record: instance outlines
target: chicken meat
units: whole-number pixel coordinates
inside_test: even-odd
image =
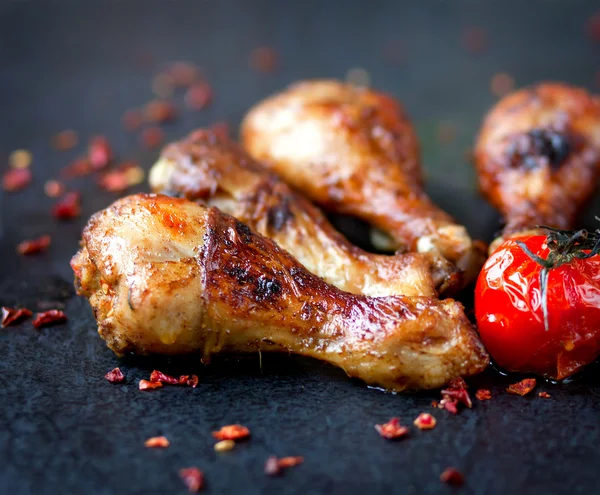
[[[450,263],[440,256],[428,253],[414,253],[391,256],[370,254],[354,246],[335,230],[319,209],[250,157],[239,145],[223,134],[208,129],[195,131],[183,140],[168,145],[150,172],[149,181],[153,191],[175,193],[192,200],[201,200],[237,218],[259,233],[272,239],[291,254],[309,270],[344,291],[372,296],[398,295],[435,297],[441,292],[447,295],[461,283],[459,274]]]
[[[282,351],[320,359],[342,368],[350,376],[360,378],[369,384],[395,391],[440,387],[453,378],[478,373],[488,365],[488,356],[459,303],[449,299],[442,301],[425,297],[392,296],[375,298],[343,292],[309,272],[288,253],[238,220],[213,208],[181,198],[140,194],[121,199],[92,217],[84,230],[81,248],[71,261],[78,292],[88,298],[97,320],[100,334],[115,353],[166,354],[200,353],[206,359],[218,352]]]

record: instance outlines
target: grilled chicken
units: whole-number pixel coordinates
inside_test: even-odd
[[[465,229],[432,202],[423,190],[419,146],[412,126],[398,102],[385,94],[335,81],[307,81],[293,86],[281,93],[266,99],[250,110],[242,125],[243,144],[253,157],[263,162],[286,181],[323,207],[336,212],[362,218],[390,237],[394,249],[440,253],[465,272],[467,282],[474,279],[483,263],[485,249],[481,243],[474,243]]]
[[[83,233],[82,247],[72,260],[78,292],[88,298],[98,323],[100,334],[115,353],[166,354],[200,353],[205,361],[217,352],[285,351],[324,360],[345,370],[348,375],[359,378],[370,384],[396,391],[440,387],[454,377],[476,374],[486,368],[488,357],[460,304],[450,299],[442,301],[424,297],[391,296],[375,298],[343,292],[310,273],[291,256],[269,239],[255,233],[246,225],[219,210],[180,198],[139,194],[123,198],[91,218]]]
[[[600,171],[600,98],[582,89],[558,83],[544,83],[517,91],[503,98],[489,113],[485,119],[475,149],[475,164],[482,193],[504,216],[506,225],[502,236],[491,245],[492,250],[504,237],[521,234],[532,229],[538,224],[563,229],[573,229],[578,213],[595,191]]]
[[[192,133],[185,139],[167,146],[150,173],[150,186],[156,192],[178,193],[192,200],[201,200],[237,218],[259,233],[272,239],[291,254],[309,270],[331,284],[345,291],[372,296],[398,295],[435,297],[439,290],[447,293],[458,285],[460,276],[452,265],[440,256],[415,253],[392,256],[375,255],[363,251],[351,244],[337,232],[318,209],[276,176],[268,172],[256,162],[237,144],[224,135],[208,130],[200,130]]]

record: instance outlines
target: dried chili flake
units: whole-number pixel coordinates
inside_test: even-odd
[[[11,168],[18,169],[24,169],[29,168],[32,163],[33,157],[30,151],[22,149],[19,149],[12,152],[9,157],[9,164]]]
[[[37,313],[32,323],[35,328],[39,328],[56,324],[63,323],[67,321],[67,316],[62,310],[52,309],[41,313]]]
[[[32,174],[30,170],[25,168],[20,169],[18,168],[10,168],[3,176],[2,183],[2,187],[4,191],[9,192],[15,192],[23,189],[29,185],[32,180]]]
[[[153,370],[150,377],[150,382],[159,382],[174,385],[176,385],[180,383],[179,379],[173,376],[169,375],[157,370]]]
[[[109,192],[114,192],[119,193],[125,191],[129,186],[126,174],[120,170],[115,170],[107,173],[102,176],[98,180],[98,185],[103,189]]]
[[[434,401],[436,400],[432,401],[431,406],[434,408],[438,408],[439,404],[438,401]]]
[[[541,398],[551,398],[551,396],[548,392],[544,391],[540,392],[539,392],[538,396]]]
[[[270,456],[265,463],[264,472],[268,475],[273,476],[277,475],[281,473],[281,470],[277,457],[273,456]]]
[[[125,112],[122,117],[122,124],[124,128],[128,131],[134,131],[140,128],[143,122],[142,114],[139,110],[135,109],[130,109]]]
[[[228,138],[230,134],[229,125],[225,122],[217,122],[211,126],[211,131],[218,137],[222,139],[226,139]]]
[[[108,140],[103,136],[97,136],[92,138],[88,146],[88,156],[89,162],[94,170],[98,170],[106,167],[112,159],[112,151]]]
[[[596,42],[600,42],[600,12],[591,16],[588,20],[586,24],[586,31],[587,35],[591,40]]]
[[[283,470],[292,467],[296,466],[303,463],[304,458],[300,456],[292,456],[284,457],[279,459],[275,456],[271,456],[266,460],[264,471],[266,475],[275,476],[281,474]]]
[[[375,428],[380,435],[384,438],[389,439],[396,439],[404,437],[408,434],[408,428],[400,425],[399,418],[392,418],[386,423],[380,425],[376,423]]]
[[[450,404],[451,402],[455,402],[454,406],[458,403],[463,403],[467,408],[472,408],[472,402],[467,390],[468,386],[464,380],[460,377],[451,380],[446,388],[441,391],[443,399],[440,403],[440,406],[449,410],[454,409],[453,405],[449,407],[445,404]]]
[[[475,395],[478,401],[490,400],[492,398],[490,390],[486,389],[481,389],[477,390]]]
[[[154,389],[159,388],[163,386],[161,382],[150,382],[152,381],[141,379],[138,384],[139,390],[143,390]]]
[[[509,74],[504,72],[500,72],[493,76],[490,82],[490,90],[492,94],[498,97],[503,97],[514,89],[515,83],[514,78]]]
[[[214,446],[214,450],[218,452],[223,452],[232,450],[235,446],[235,441],[231,440],[224,440],[217,442]]]
[[[223,426],[219,431],[212,432],[212,436],[218,440],[232,440],[236,441],[248,438],[250,435],[250,430],[246,427],[242,425],[237,424]]]
[[[164,134],[162,130],[158,127],[150,127],[143,130],[140,136],[141,141],[144,146],[150,149],[153,149],[161,145],[164,139]]]
[[[450,485],[454,485],[456,486],[464,484],[464,476],[457,469],[452,467],[447,467],[443,472],[440,477],[441,481]]]
[[[144,443],[145,447],[152,448],[167,448],[171,445],[170,444],[169,440],[164,436],[159,436],[155,437],[152,437],[147,439]]]
[[[536,386],[537,382],[535,378],[529,378],[521,381],[517,383],[509,385],[510,386],[506,389],[508,393],[517,395],[524,396],[528,394],[533,391]]]
[[[252,69],[258,72],[265,73],[270,73],[274,71],[278,64],[278,54],[274,48],[266,46],[262,46],[255,49],[250,53],[249,60],[249,64]]]
[[[61,182],[54,180],[50,180],[45,183],[44,188],[45,193],[48,197],[52,198],[56,198],[63,194],[65,190],[65,186]]]
[[[205,82],[200,82],[192,85],[187,91],[185,95],[185,102],[187,107],[193,110],[202,110],[212,102],[213,96],[213,92],[211,86]]]
[[[105,378],[111,383],[121,383],[125,381],[125,377],[121,371],[120,368],[117,367],[112,370],[107,373],[106,372]]]
[[[74,148],[78,143],[78,134],[73,130],[65,130],[56,134],[52,139],[52,144],[55,149],[59,151],[65,151]]]
[[[457,414],[458,412],[457,400],[453,399],[449,397],[445,397],[439,402],[438,407],[438,408],[447,410],[448,411],[453,414]]]
[[[25,308],[16,308],[2,307],[2,314],[1,327],[4,328],[9,326],[14,325],[27,318],[31,317],[33,313],[29,310]]]
[[[185,87],[189,86],[197,80],[200,76],[200,69],[191,62],[179,61],[173,63],[168,70],[168,74],[172,79],[174,85],[178,87]]]
[[[51,237],[47,234],[36,239],[30,240],[25,240],[18,244],[17,249],[18,253],[22,255],[26,255],[35,254],[45,251],[49,247],[51,243]]]
[[[79,157],[71,163],[65,167],[62,168],[60,173],[62,177],[67,178],[81,177],[82,176],[88,175],[94,171],[91,164],[87,157]]]
[[[190,387],[192,388],[196,388],[198,384],[199,380],[198,376],[193,374],[186,380],[185,384]]]
[[[69,192],[54,205],[52,212],[53,216],[58,219],[70,219],[78,217],[80,214],[80,194],[77,192]]]
[[[144,111],[145,121],[153,123],[160,123],[173,121],[176,117],[176,112],[175,107],[172,102],[161,100],[153,100],[146,104]]]
[[[475,54],[483,52],[487,48],[488,42],[488,37],[487,32],[484,28],[478,27],[468,27],[462,34],[462,39],[461,39],[463,47],[469,52]]]
[[[280,458],[278,462],[280,467],[285,469],[286,468],[293,467],[303,463],[304,459],[302,456],[290,456],[286,457]]]
[[[188,489],[189,493],[196,493],[202,489],[204,482],[204,477],[202,471],[195,467],[188,468],[184,468],[179,470],[179,474]]]
[[[414,421],[414,425],[421,430],[427,430],[435,428],[436,424],[436,418],[431,415],[432,414],[426,413],[421,413]]]

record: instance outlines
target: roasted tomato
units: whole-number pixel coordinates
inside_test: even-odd
[[[475,312],[481,338],[497,365],[509,371],[531,372],[557,379],[568,377],[600,355],[600,256],[596,255],[600,246],[598,233],[563,231],[553,231],[547,236],[530,236],[507,240],[491,255],[481,272],[477,283],[475,299]]]

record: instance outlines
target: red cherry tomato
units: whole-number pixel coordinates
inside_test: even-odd
[[[529,256],[516,241],[522,241],[532,253],[546,259],[549,252],[545,236],[530,236],[506,241],[490,256],[478,278],[475,297],[475,312],[481,338],[496,363],[507,371],[531,372],[557,379],[568,377],[597,358],[600,353],[600,254],[584,260],[575,258],[549,271],[547,286],[548,329],[545,327],[540,292],[540,273],[543,267]]]

